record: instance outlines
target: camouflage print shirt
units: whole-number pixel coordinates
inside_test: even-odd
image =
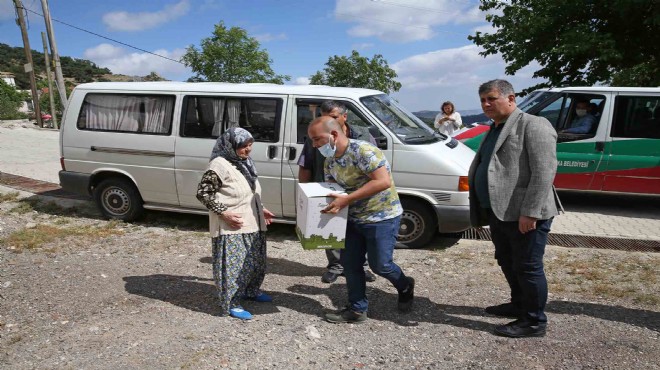
[[[327,158],[325,162],[325,181],[334,181],[343,187],[349,194],[357,190],[370,181],[369,174],[381,167],[386,166],[391,179],[391,167],[382,151],[370,143],[364,141],[349,139],[349,144],[344,154],[338,158]],[[370,197],[356,201],[349,206],[348,216],[350,221],[357,223],[374,223],[400,216],[403,211],[393,180],[390,187]]]

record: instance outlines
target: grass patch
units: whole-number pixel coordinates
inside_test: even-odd
[[[109,222],[102,226],[86,226],[78,227],[74,226],[62,228],[40,224],[33,228],[19,230],[11,234],[6,238],[1,241],[3,244],[14,247],[16,251],[31,250],[39,248],[44,245],[52,242],[56,240],[61,240],[73,236],[80,238],[104,238],[115,235],[122,235],[125,231],[116,229],[118,222]]]
[[[11,202],[16,200],[20,194],[18,193],[20,192],[9,192],[11,193],[1,194],[0,195],[0,202]]]

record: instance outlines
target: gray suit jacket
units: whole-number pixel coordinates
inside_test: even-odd
[[[557,133],[547,119],[523,113],[520,109],[516,109],[508,118],[495,145],[492,157],[488,167],[488,175],[489,193],[492,211],[497,218],[503,221],[517,221],[521,215],[541,219],[548,219],[558,214],[553,187],[553,183],[557,167],[556,150]],[[479,205],[475,189],[474,178],[480,155],[476,154],[469,171],[470,214],[472,226],[483,226],[488,224],[486,213]]]

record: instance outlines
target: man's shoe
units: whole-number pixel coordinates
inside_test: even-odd
[[[372,282],[376,281],[376,275],[369,270],[365,270],[365,280],[368,282]]]
[[[230,311],[230,316],[243,320],[251,320],[253,317],[249,312],[244,310],[243,308],[239,306],[240,307],[231,308]]]
[[[331,271],[326,271],[322,276],[322,282],[326,283],[330,283],[328,284],[335,282],[337,279],[341,274],[338,274]]]
[[[514,338],[535,337],[541,337],[546,335],[546,323],[534,323],[527,320],[520,319],[504,325],[498,326],[493,330],[497,335]]]
[[[353,323],[357,324],[365,322],[367,319],[367,312],[356,312],[351,310],[351,309],[347,307],[343,309],[336,312],[328,313],[325,314],[325,318],[328,322],[335,323]]]
[[[411,277],[407,277],[409,284],[407,288],[403,291],[399,292],[398,299],[398,310],[403,313],[410,312],[412,308],[414,298],[414,294],[415,280]]]
[[[485,312],[489,314],[501,317],[514,318],[519,318],[523,313],[522,309],[513,304],[512,302],[502,304],[493,306],[489,306],[485,308]]]

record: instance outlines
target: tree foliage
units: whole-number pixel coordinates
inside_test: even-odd
[[[529,88],[528,91],[539,87],[552,86],[590,86],[598,84],[612,84],[620,86],[660,86],[660,43],[656,41],[660,30],[660,2],[652,0],[612,0],[602,1],[588,0],[584,1],[566,0],[512,0],[505,2],[498,0],[481,0],[480,10],[490,13],[485,17],[497,30],[493,33],[478,32],[468,38],[483,49],[482,56],[500,53],[507,64],[506,73],[511,75],[535,61],[542,67],[534,73],[534,77],[545,78],[548,82]]]
[[[388,93],[399,90],[402,84],[395,80],[397,76],[396,72],[390,68],[386,60],[379,54],[374,55],[372,59],[361,56],[357,51],[353,50],[350,57],[342,56],[336,56],[330,57],[323,71],[317,71],[310,79],[310,83],[330,86],[351,87],[368,88],[383,91]]]
[[[27,94],[18,91],[12,86],[5,82],[4,80],[0,79],[0,119],[12,119],[23,118],[21,114],[18,111],[23,101],[29,98]]]
[[[188,47],[186,52],[182,59],[186,66],[190,67],[196,74],[190,81],[209,81],[238,83],[247,82],[272,83],[282,84],[290,79],[290,76],[275,74],[271,67],[272,62],[267,51],[260,49],[260,44],[255,38],[248,36],[247,31],[239,27],[232,27],[228,29],[223,22],[216,24],[212,36],[201,41],[199,49],[192,45]]]

